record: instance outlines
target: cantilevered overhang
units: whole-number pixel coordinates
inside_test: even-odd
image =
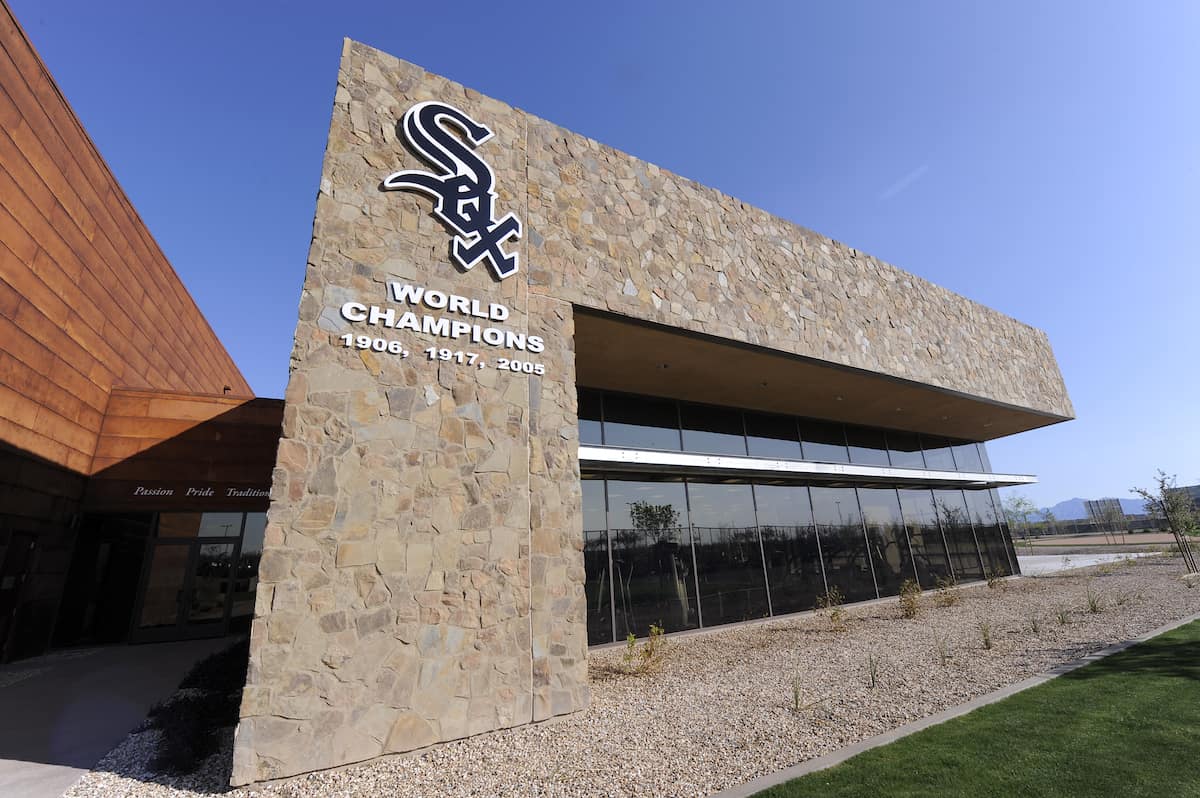
[[[934,488],[994,488],[1037,483],[1035,476],[889,467],[854,464],[802,461],[664,451],[626,449],[614,447],[581,445],[579,452],[581,469],[628,472],[660,472],[665,468],[680,474],[828,483],[842,485],[879,484]]]
[[[902,378],[584,308],[575,307],[575,331],[577,384],[583,386],[937,435],[969,440],[985,441],[1064,421],[1069,417],[1008,404]]]

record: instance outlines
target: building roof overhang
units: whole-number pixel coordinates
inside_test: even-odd
[[[1070,417],[975,396],[938,386],[777,350],[575,306],[575,333],[577,385],[805,417],[978,441],[989,440],[1065,421]]]

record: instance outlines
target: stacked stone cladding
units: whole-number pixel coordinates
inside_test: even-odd
[[[235,754],[233,782],[244,783],[326,768],[581,710],[587,706],[586,639],[572,305],[596,308],[922,382],[1061,416],[1072,409],[1044,334],[851,249],[362,45],[345,43],[301,301],[252,633],[251,657]],[[523,258],[519,275],[497,282],[482,264],[464,273],[450,264],[448,230],[431,215],[427,196],[380,190],[384,176],[400,169],[428,169],[401,143],[395,126],[409,107],[425,99],[450,103],[489,126],[496,135],[478,151],[495,169],[498,211],[515,213],[526,226],[522,240],[505,245]],[[337,338],[350,329],[338,310],[347,301],[387,305],[386,284],[394,279],[510,307],[506,327],[545,338],[543,377],[427,360],[419,351],[434,342],[410,338],[408,358],[344,348]]]

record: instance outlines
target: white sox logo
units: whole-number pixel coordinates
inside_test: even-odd
[[[472,151],[493,137],[493,132],[456,108],[443,103],[428,101],[414,105],[406,113],[402,122],[402,130],[411,148],[426,162],[440,169],[441,174],[416,171],[401,171],[390,175],[383,182],[384,188],[419,191],[436,199],[434,214],[456,233],[451,252],[462,268],[469,270],[482,259],[487,258],[497,278],[504,279],[519,271],[519,253],[507,254],[500,245],[509,238],[519,239],[523,230],[520,222],[511,212],[497,221],[495,214],[494,174],[490,166]],[[473,146],[469,147],[448,130],[450,126],[458,129]]]

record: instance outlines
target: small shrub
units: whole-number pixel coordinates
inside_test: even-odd
[[[622,657],[627,671],[632,670],[633,665],[637,658],[637,637],[633,632],[629,632],[626,639],[626,647]]]
[[[1128,603],[1130,598],[1129,594],[1123,592],[1117,594],[1114,601],[1117,606],[1123,606]]]
[[[826,611],[831,628],[835,631],[843,631],[846,627],[846,613],[842,606],[844,602],[844,593],[836,586],[831,586],[826,593],[818,597],[816,604],[817,609]]]
[[[1069,610],[1063,606],[1059,606],[1057,612],[1057,618],[1059,625],[1067,625],[1069,622]]]
[[[830,696],[820,697],[806,703],[804,700],[804,694],[802,681],[800,677],[796,677],[792,683],[792,709],[794,714],[800,714],[810,710],[827,700]]]
[[[921,589],[917,583],[911,579],[907,579],[900,585],[899,600],[899,604],[902,616],[910,619],[918,617],[920,610],[920,601]]]
[[[982,645],[985,650],[990,650],[993,646],[991,624],[985,621],[980,621],[979,625],[982,641]]]
[[[868,659],[867,667],[868,675],[868,687],[874,689],[878,683],[878,669],[879,663],[878,659],[873,652],[868,652]]]
[[[1089,612],[1095,614],[1099,613],[1103,610],[1101,594],[1093,590],[1090,584],[1086,588],[1087,607]]]
[[[1032,613],[1029,617],[1030,629],[1033,634],[1040,634],[1040,619],[1037,613]]]
[[[951,656],[950,646],[944,638],[935,634],[935,643],[940,663],[943,668],[947,666]]]
[[[636,636],[631,632],[626,639],[626,648],[623,655],[624,671],[632,675],[643,675],[656,670],[661,663],[666,649],[666,643],[663,637],[666,631],[662,626],[651,624],[647,638],[639,649]]]
[[[991,568],[985,569],[985,578],[987,585],[990,589],[996,589],[1003,590],[1005,586],[1004,576],[1003,572]]]
[[[652,624],[649,630],[649,634],[646,643],[644,644],[642,654],[643,660],[654,662],[660,660],[666,645],[664,638],[665,630],[661,625]]]
[[[949,607],[958,603],[960,597],[957,588],[957,580],[952,577],[939,576],[936,581],[937,602],[940,606]]]

